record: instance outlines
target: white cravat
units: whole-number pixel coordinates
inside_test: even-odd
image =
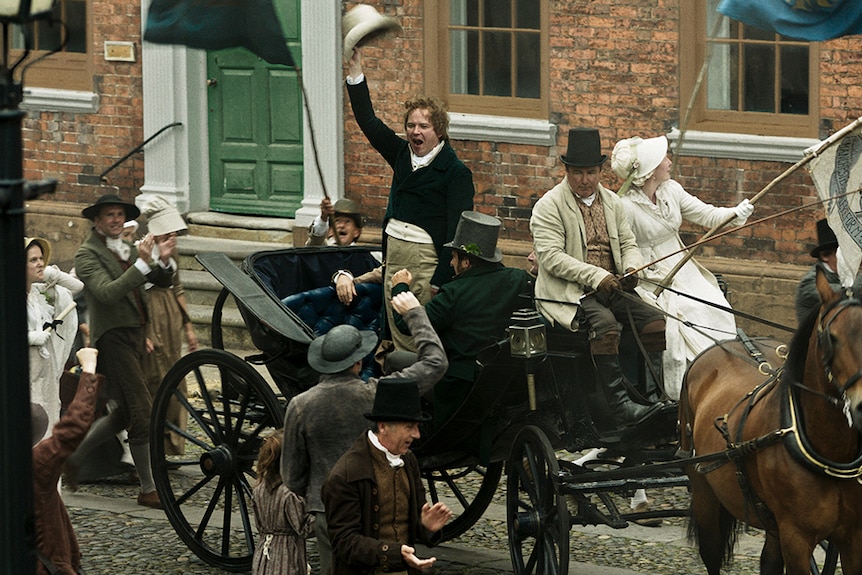
[[[105,236],[106,244],[107,248],[114,253],[124,261],[128,261],[130,256],[131,250],[130,246],[121,239],[119,238],[112,238]]]
[[[411,150],[411,162],[412,170],[414,171],[427,166],[435,159],[446,142],[442,139],[429,153],[424,156],[418,156]]]
[[[378,437],[373,432],[369,430],[368,435],[369,440],[374,447],[385,454],[390,467],[396,468],[404,465],[402,458],[398,455],[393,454],[380,443]]]

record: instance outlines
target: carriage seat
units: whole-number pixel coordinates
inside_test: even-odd
[[[379,334],[380,328],[382,297],[382,284],[356,284],[357,295],[348,307],[341,303],[333,286],[326,286],[294,294],[281,300],[284,305],[298,315],[300,319],[312,329],[317,337],[323,335],[336,325],[349,324],[360,330],[371,330]],[[370,358],[363,362],[362,378],[366,379],[372,374],[373,364],[373,351]]]

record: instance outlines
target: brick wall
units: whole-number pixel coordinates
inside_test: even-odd
[[[139,0],[93,0],[91,20],[92,28],[91,47],[94,78],[92,89],[99,95],[98,111],[94,114],[74,114],[58,112],[29,113],[23,125],[25,179],[53,177],[60,181],[53,199],[59,201],[89,203],[101,194],[115,191],[100,187],[99,174],[143,141],[143,113],[140,4]],[[143,182],[143,156],[137,153],[107,176],[107,184],[118,187],[122,196],[131,199]],[[135,43],[136,63],[103,60],[105,40],[131,41]]]
[[[500,217],[504,223],[503,238],[530,241],[528,222],[531,207],[540,196],[562,178],[563,170],[558,157],[565,147],[569,127],[594,126],[600,129],[605,153],[610,153],[616,140],[635,135],[650,137],[667,132],[680,122],[679,64],[679,0],[644,2],[640,0],[562,0],[550,2],[550,120],[559,126],[556,148],[487,142],[452,141],[458,155],[473,170],[477,209]],[[400,19],[405,31],[399,38],[387,41],[385,52],[372,46],[364,49],[364,67],[378,115],[401,134],[401,104],[411,93],[423,90],[422,0],[387,2],[380,9]],[[811,263],[806,248],[816,240],[815,222],[823,212],[810,208],[727,236],[703,248],[703,255],[757,261],[805,264]],[[791,165],[786,163],[689,157],[680,157],[677,178],[690,193],[717,205],[734,205],[744,197],[750,198]],[[856,81],[862,68],[859,38],[846,38],[820,44],[820,80],[821,138],[854,120],[862,110],[862,90]],[[346,194],[360,200],[373,225],[381,222],[392,172],[360,134],[345,100]],[[759,201],[754,220],[816,199],[816,192],[806,171],[800,170]],[[704,230],[687,224],[682,229],[685,242],[698,239]],[[602,180],[616,190],[620,182],[607,166]]]

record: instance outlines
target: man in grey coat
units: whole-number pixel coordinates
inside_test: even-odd
[[[325,478],[337,460],[346,452],[361,433],[368,428],[368,422],[362,415],[372,409],[378,380],[372,377],[366,384],[359,377],[363,358],[377,346],[377,334],[370,331],[360,331],[350,325],[339,325],[312,342],[308,351],[308,364],[322,375],[317,385],[293,398],[288,405],[285,416],[281,475],[290,490],[307,498],[307,509],[316,516],[315,530],[320,558],[320,573],[328,573],[331,565],[331,549],[324,507],[321,497],[321,487]],[[392,297],[392,306],[407,322],[418,348],[418,362],[388,377],[404,377],[418,382],[420,394],[430,390],[448,369],[448,362],[439,338],[432,328],[425,311],[411,291]]]
[[[596,129],[571,129],[569,135],[567,153],[560,158],[567,172],[564,180],[541,197],[535,204],[530,222],[539,269],[535,292],[538,308],[554,329],[578,331],[581,312],[588,322],[591,352],[604,395],[618,424],[631,425],[641,422],[654,412],[660,405],[647,406],[633,402],[628,394],[619,359],[620,326],[631,316],[647,351],[664,350],[664,319],[661,311],[639,299],[633,292],[638,280],[635,270],[644,264],[619,196],[599,184],[602,166],[608,157],[601,153],[600,137]]]

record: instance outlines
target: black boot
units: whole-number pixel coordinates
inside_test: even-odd
[[[648,406],[635,403],[629,396],[619,362],[618,355],[593,355],[596,368],[596,374],[602,387],[604,395],[619,425],[636,425],[661,407],[660,403]]]
[[[645,366],[645,388],[644,397],[650,403],[658,403],[667,399],[667,395],[663,391],[663,352],[648,352],[648,358],[643,361],[648,362]],[[652,369],[649,368],[652,364]]]

